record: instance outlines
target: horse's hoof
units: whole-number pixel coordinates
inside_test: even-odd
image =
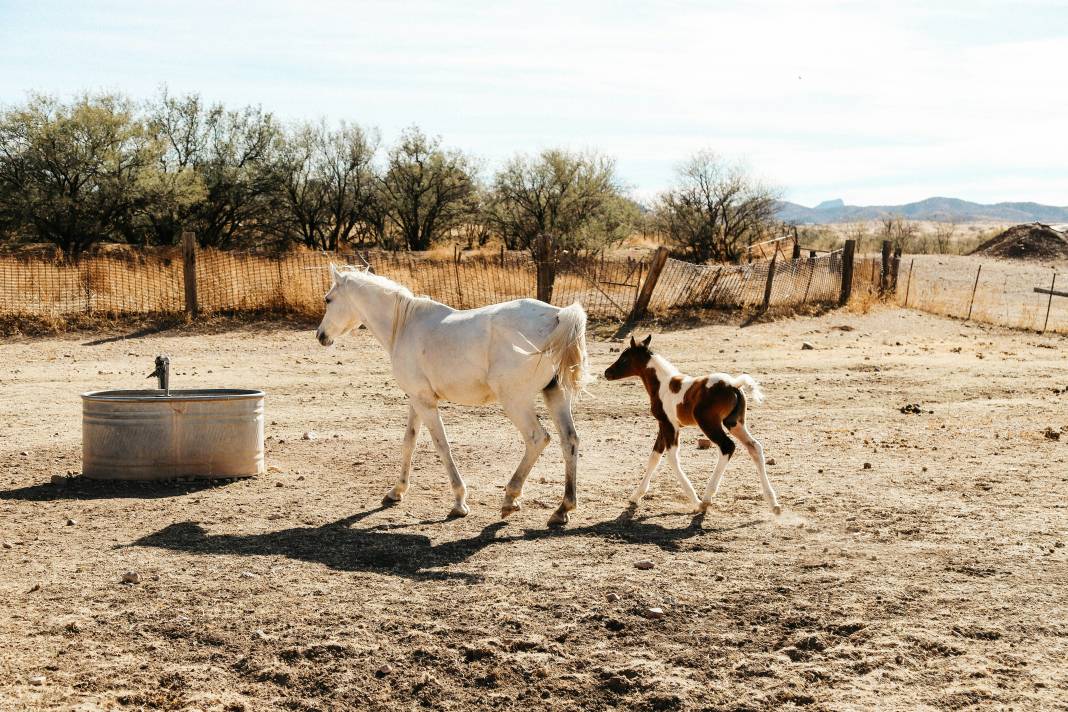
[[[449,514],[449,518],[460,518],[465,517],[469,512],[469,507],[465,504],[455,505]]]
[[[506,505],[502,506],[501,513],[501,517],[502,519],[506,518],[510,515],[520,510],[520,506],[517,502],[510,505]]]
[[[773,509],[773,513],[777,516],[782,514],[782,507],[779,505],[774,505],[772,509]]]
[[[549,526],[561,526],[567,524],[570,518],[569,512],[557,510],[551,516],[548,522]]]
[[[381,503],[385,506],[392,506],[401,502],[403,496],[396,496],[394,492],[390,490],[383,498]]]
[[[702,514],[706,513],[711,505],[711,500],[703,500],[700,504],[698,508],[697,512]]]

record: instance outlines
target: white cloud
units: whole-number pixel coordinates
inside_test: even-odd
[[[412,122],[494,162],[517,150],[532,151],[550,145],[597,147],[618,157],[625,178],[648,194],[670,182],[672,165],[700,147],[740,157],[803,203],[839,195],[853,202],[898,202],[937,193],[980,199],[1034,199],[1068,205],[1068,145],[1062,127],[1068,117],[1068,96],[1062,90],[1068,14],[1059,3],[980,3],[751,2],[381,2],[141,3],[113,0],[76,6],[45,2],[0,10],[0,61],[0,100],[16,101],[30,88],[68,93],[85,88],[114,88],[146,97],[165,81],[176,91],[196,91],[229,103],[260,103],[286,117],[342,117],[380,126],[388,139]]]

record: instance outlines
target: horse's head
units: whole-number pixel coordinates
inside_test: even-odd
[[[331,265],[332,286],[325,296],[326,310],[316,333],[316,337],[323,346],[330,346],[339,337],[360,326],[361,318],[355,307],[355,302],[350,291],[355,288],[352,282],[345,273],[338,270],[335,266]]]
[[[617,380],[633,376],[639,376],[646,367],[653,354],[649,347],[651,340],[651,334],[639,343],[632,336],[630,340],[630,346],[624,350],[613,364],[605,370],[605,380]]]

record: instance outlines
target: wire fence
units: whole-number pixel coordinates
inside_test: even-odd
[[[918,255],[906,258],[901,265],[896,300],[899,305],[932,313],[980,322],[1036,331],[1068,333],[1068,298],[1035,291],[1035,287],[1051,291],[1068,292],[1068,262],[1044,264],[1021,260],[997,260],[968,256],[932,255]]]
[[[769,306],[796,306],[808,303],[823,303],[837,301],[841,292],[842,269],[841,250],[817,257],[764,261],[733,265],[702,265],[668,258],[649,305],[653,311],[692,307],[726,307],[749,308],[763,306],[766,300]],[[773,271],[769,293],[769,272]]]

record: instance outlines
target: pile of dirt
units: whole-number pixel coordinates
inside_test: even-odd
[[[1045,260],[1068,259],[1068,235],[1047,225],[1036,222],[1032,224],[1023,224],[1011,227],[979,246],[972,254],[1017,259],[1030,259]]]

